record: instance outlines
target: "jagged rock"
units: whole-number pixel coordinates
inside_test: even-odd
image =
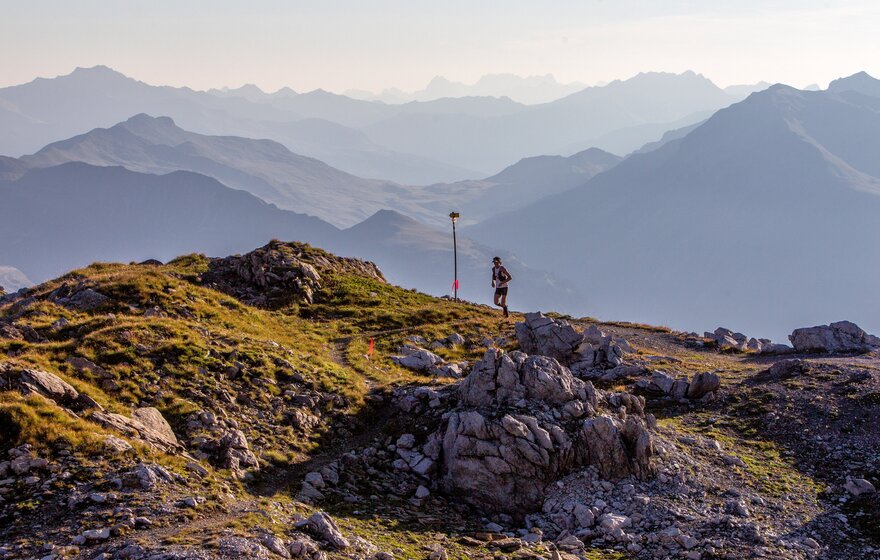
[[[720,378],[714,373],[708,372],[696,374],[690,382],[685,379],[675,379],[663,372],[655,371],[649,379],[638,379],[632,388],[635,392],[653,397],[663,397],[678,401],[685,399],[699,399],[720,388]]]
[[[594,415],[599,405],[599,395],[590,383],[575,378],[569,370],[552,358],[489,350],[459,387],[460,403],[472,410],[461,410],[450,413],[438,432],[441,443],[441,485],[448,492],[453,493],[472,503],[506,512],[523,511],[542,503],[546,485],[577,466],[594,465],[608,478],[648,476],[653,449],[651,438],[641,417],[631,416],[623,422],[604,415],[578,422],[578,418]],[[536,414],[543,407],[550,407],[552,413]]]
[[[152,407],[144,407],[133,410],[132,418],[141,422],[150,432],[158,435],[159,437],[173,446],[179,445],[175,434],[172,429],[159,410]]]
[[[797,352],[807,352],[842,353],[849,352],[867,352],[880,347],[880,338],[868,334],[852,322],[846,321],[841,321],[826,325],[797,329],[788,337]]]
[[[44,343],[48,340],[41,335],[33,328],[27,325],[4,323],[0,323],[0,339],[21,340],[31,343]]]
[[[162,482],[172,482],[173,478],[169,472],[161,466],[153,464],[140,463],[133,469],[125,474],[123,478],[129,486],[136,486],[146,490],[152,489]]]
[[[284,558],[291,558],[291,554],[289,550],[282,539],[272,534],[264,534],[259,537],[260,544],[273,553]]]
[[[306,526],[316,537],[326,542],[333,548],[339,550],[348,548],[351,544],[349,540],[344,537],[333,519],[326,512],[317,512],[308,518]]]
[[[443,360],[437,355],[423,348],[407,345],[405,345],[398,349],[398,355],[390,357],[393,361],[402,367],[421,372],[427,372],[434,366],[443,363]]]
[[[718,375],[712,372],[702,372],[695,375],[687,388],[686,394],[689,399],[698,399],[711,392],[718,390],[720,387],[720,379]]]
[[[259,462],[257,458],[250,449],[246,437],[242,431],[237,429],[233,429],[228,432],[220,439],[218,454],[221,466],[230,469],[237,478],[245,478],[245,473],[244,469],[249,468],[255,470],[259,470]]]
[[[591,326],[582,333],[578,333],[576,329],[565,321],[549,318],[540,313],[527,313],[524,321],[515,325],[515,330],[521,349],[528,354],[551,357],[570,367],[572,372],[581,377],[597,377],[593,370],[604,370],[616,368],[622,365],[624,355],[632,350],[628,342],[622,339],[615,339],[595,326]]]
[[[550,318],[538,313],[526,313],[524,322],[516,323],[515,328],[516,336],[522,350],[528,354],[533,354],[550,357],[563,362],[570,360],[583,340],[583,335],[575,330],[571,325],[564,321]]]
[[[462,346],[466,344],[466,339],[461,335],[457,333],[453,333],[446,337],[445,341],[448,347]]]
[[[493,405],[512,405],[523,399],[543,401],[553,405],[563,405],[575,399],[582,401],[594,410],[598,403],[597,395],[591,383],[582,381],[574,377],[569,370],[554,359],[543,356],[529,356],[521,352],[503,353],[497,350],[488,350],[481,361],[476,364],[469,375],[460,385],[459,392],[461,401],[465,406],[479,407]]]
[[[671,393],[672,389],[675,384],[675,379],[664,372],[660,371],[654,371],[650,379],[641,379],[637,381],[634,386],[636,391],[651,396],[665,396]]]
[[[705,333],[706,338],[712,338],[720,350],[728,350],[745,351],[747,348],[748,338],[739,333],[735,333],[731,330],[723,327],[719,327],[712,333]]]
[[[462,377],[467,366],[467,362],[461,363],[447,363],[434,366],[428,370],[429,374],[436,377],[440,377],[453,378],[457,379]]]
[[[249,253],[211,260],[208,271],[202,276],[202,283],[229,294],[250,305],[274,307],[293,301],[311,302],[315,291],[322,286],[322,276],[319,270],[351,272],[385,282],[380,270],[373,263],[338,257],[299,243],[289,243],[273,240],[268,244]]]
[[[65,283],[48,295],[50,301],[71,309],[82,311],[91,311],[101,306],[110,301],[110,298],[88,286],[81,283],[74,285],[69,283]]]
[[[320,549],[318,545],[310,538],[304,535],[300,535],[288,545],[288,549],[292,558],[298,559],[315,560],[323,560],[326,556]]]
[[[138,416],[130,418],[119,414],[100,411],[92,413],[90,418],[103,426],[117,431],[127,436],[140,439],[153,447],[166,452],[179,452],[182,448],[173,432],[158,410],[151,408],[145,408],[134,411]]]
[[[19,371],[19,382],[22,387],[42,395],[61,404],[65,404],[74,402],[79,398],[79,393],[72,386],[53,374],[40,370],[24,369]]]
[[[115,454],[124,454],[133,449],[133,447],[126,441],[120,438],[110,435],[109,435],[104,438],[103,442],[106,448],[111,452]]]

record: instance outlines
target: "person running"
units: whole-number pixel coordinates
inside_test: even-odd
[[[508,307],[506,301],[508,290],[508,283],[512,280],[512,276],[503,265],[499,257],[493,257],[492,281],[492,285],[495,289],[494,298],[494,304],[502,308],[505,317],[509,317]]]

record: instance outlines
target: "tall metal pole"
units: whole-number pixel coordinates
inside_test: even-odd
[[[454,281],[453,285],[454,291],[454,300],[458,301],[457,293],[459,285],[458,281],[457,272],[457,250],[456,227],[456,222],[460,215],[456,212],[449,213],[452,220],[453,237],[454,257]]]

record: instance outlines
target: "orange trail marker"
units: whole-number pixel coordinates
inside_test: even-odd
[[[372,338],[370,338],[369,345],[368,355],[373,355],[374,351],[374,339]]]

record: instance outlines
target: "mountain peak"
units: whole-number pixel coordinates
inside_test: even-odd
[[[867,95],[876,97],[880,96],[880,80],[873,77],[864,71],[862,71],[847,77],[837,79],[831,82],[828,87],[828,91],[834,92],[853,91]]]
[[[105,65],[97,65],[92,67],[77,67],[69,74],[63,77],[74,79],[97,80],[132,80],[129,77]]]
[[[145,113],[140,113],[131,117],[122,124],[144,125],[145,124],[177,127],[172,118],[165,116],[154,117]]]
[[[397,211],[388,209],[381,209],[374,213],[374,214],[353,227],[353,228],[368,227],[398,228],[402,226],[417,225],[422,225],[418,221]]]

